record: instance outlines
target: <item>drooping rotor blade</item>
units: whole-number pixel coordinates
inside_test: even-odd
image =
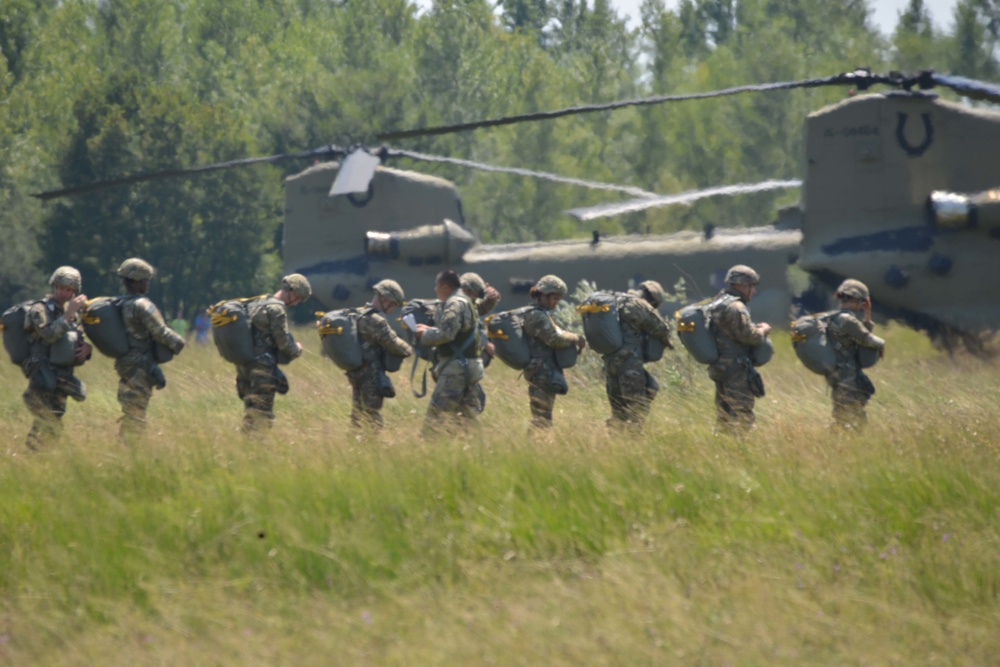
[[[655,193],[643,190],[633,186],[620,185],[563,176],[551,173],[519,168],[496,166],[462,159],[431,155],[407,150],[389,148],[384,150],[384,154],[388,157],[403,157],[419,161],[450,164],[488,172],[505,173],[535,178],[593,189],[621,192],[635,197],[646,198],[654,198],[660,196]]]
[[[758,92],[804,88],[812,88],[833,85],[855,85],[861,90],[878,83],[897,85],[897,78],[873,74],[864,68],[853,72],[843,73],[828,77],[782,82],[738,86],[719,90],[696,93],[662,95],[601,104],[579,105],[557,110],[536,112],[436,127],[386,132],[376,136],[380,141],[390,141],[406,138],[446,134],[488,127],[493,127],[531,121],[544,120],[579,114],[613,110],[633,106],[644,106],[673,102],[729,96],[747,92]]]
[[[376,168],[381,162],[379,157],[359,148],[352,152],[343,160],[329,194],[330,197],[348,194],[363,194],[367,192],[375,174]]]
[[[66,196],[82,194],[118,186],[169,178],[178,177],[263,163],[273,163],[289,159],[317,157],[331,158],[345,154],[344,149],[331,145],[296,153],[281,154],[263,157],[247,158],[197,167],[178,169],[172,169],[131,176],[34,194],[32,196],[43,201]]]
[[[770,180],[758,183],[723,186],[685,192],[673,195],[660,196],[568,210],[564,212],[582,222],[600,218],[626,214],[652,208],[674,205],[688,205],[698,200],[710,197],[761,192],[778,189],[799,188],[802,184],[802,180]]]
[[[952,89],[961,95],[972,99],[989,101],[995,103],[1000,103],[1000,85],[953,75],[944,75],[931,72],[927,75],[934,84]]]

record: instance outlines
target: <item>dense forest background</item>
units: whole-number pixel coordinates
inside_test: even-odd
[[[870,2],[855,0],[682,0],[670,11],[661,0],[645,0],[638,27],[632,27],[604,0],[439,0],[424,11],[404,0],[2,0],[0,15],[0,304],[39,293],[53,267],[68,262],[80,268],[90,295],[116,291],[110,270],[131,254],[149,258],[162,271],[153,293],[169,310],[195,308],[210,294],[242,294],[271,288],[279,272],[283,177],[309,165],[291,162],[114,189],[42,204],[29,193],[145,172],[318,147],[371,142],[377,132],[648,95],[824,76],[866,65],[876,71],[933,69],[994,81],[999,74],[1000,0],[958,0],[948,32],[935,29],[921,0],[911,0],[891,37],[882,36],[871,22]],[[847,94],[845,90],[817,89],[752,95],[627,110],[402,142],[398,147],[630,185],[666,194],[693,188],[802,175],[803,116]],[[458,183],[468,223],[484,242],[559,238],[586,233],[560,211],[609,198],[567,185],[398,161],[393,165],[440,174]],[[795,193],[767,193],[633,215],[600,223],[603,232],[667,231],[713,223],[746,225],[768,223],[779,205],[796,201]]]

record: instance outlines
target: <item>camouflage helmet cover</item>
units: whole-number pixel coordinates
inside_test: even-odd
[[[471,272],[460,275],[460,285],[462,289],[475,292],[480,297],[485,293],[486,287],[485,281],[477,273]]]
[[[386,279],[378,282],[372,287],[375,293],[392,301],[397,305],[402,305],[405,299],[404,292],[399,283],[390,279]]]
[[[545,295],[554,294],[558,294],[562,297],[565,297],[568,291],[566,283],[557,276],[549,274],[539,279],[535,286],[540,294]]]
[[[851,279],[847,279],[837,288],[836,295],[838,299],[856,299],[862,301],[869,298],[870,294],[866,285],[859,280]]]
[[[49,283],[51,287],[59,286],[68,287],[79,293],[82,285],[82,280],[80,272],[76,268],[69,266],[61,266],[55,270],[50,279]]]
[[[645,291],[649,298],[651,303],[655,308],[659,308],[665,301],[665,293],[663,287],[656,281],[648,280],[640,283],[639,288]]]
[[[154,268],[147,262],[139,258],[130,258],[121,263],[117,271],[117,275],[123,278],[136,281],[151,280],[155,273]]]
[[[308,299],[312,294],[311,286],[307,278],[303,274],[293,273],[282,278],[282,288],[290,292],[303,300]]]
[[[725,279],[726,285],[756,285],[760,282],[760,278],[757,272],[749,266],[743,265],[735,265],[727,271]]]

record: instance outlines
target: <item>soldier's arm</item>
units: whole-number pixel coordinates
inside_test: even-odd
[[[640,331],[659,340],[668,348],[673,348],[671,340],[669,326],[656,309],[644,301],[640,301],[634,310],[629,309],[629,322]]]
[[[739,300],[729,305],[723,313],[724,317],[724,333],[729,336],[737,343],[751,347],[757,347],[764,343],[766,336],[757,329],[751,319],[750,314],[745,305]]]
[[[383,316],[373,313],[370,317],[369,329],[366,333],[366,338],[369,342],[382,348],[391,354],[403,357],[407,357],[411,356],[413,351],[410,345],[395,333],[390,326],[387,320]]]
[[[287,314],[284,307],[279,305],[271,305],[267,307],[272,337],[278,350],[283,353],[290,359],[294,359],[300,355],[301,351],[289,329],[287,321]]]
[[[71,324],[63,315],[50,319],[44,303],[37,303],[32,306],[26,314],[25,321],[25,329],[30,332],[34,332],[46,345],[52,345],[65,335],[71,329]]]
[[[168,326],[158,308],[148,299],[142,299],[136,306],[137,315],[143,327],[156,342],[175,353],[179,353],[185,345],[184,339],[176,332]]]
[[[453,341],[460,331],[462,320],[462,309],[468,307],[459,299],[451,299],[441,306],[435,327],[427,328],[420,339],[421,344],[425,346],[438,346]]]
[[[488,314],[494,308],[501,298],[499,291],[492,287],[488,287],[482,298],[477,301],[477,314],[482,317]]]
[[[577,345],[579,338],[577,334],[563,330],[556,325],[549,314],[539,309],[533,309],[525,316],[524,329],[527,334],[542,341],[547,346],[554,349],[560,349]]]
[[[837,333],[848,338],[855,343],[862,347],[873,349],[882,349],[885,345],[885,341],[871,332],[874,325],[871,323],[864,323],[849,313],[843,313],[836,319]]]

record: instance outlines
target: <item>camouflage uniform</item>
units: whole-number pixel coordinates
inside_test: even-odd
[[[254,344],[255,360],[247,364],[238,364],[236,384],[238,395],[244,401],[245,411],[243,423],[243,433],[250,434],[270,428],[275,417],[273,410],[275,393],[287,393],[288,384],[283,372],[278,367],[278,358],[290,361],[302,354],[288,327],[286,305],[282,300],[272,296],[264,296],[249,302],[247,307]]]
[[[523,328],[528,337],[531,359],[524,371],[524,377],[529,383],[529,394],[532,427],[551,427],[556,396],[568,394],[568,386],[562,369],[557,366],[554,350],[577,346],[579,335],[561,329],[555,323],[551,316],[552,311],[545,308],[537,301],[536,307],[525,312]]]
[[[32,305],[25,314],[25,329],[30,341],[30,357],[22,364],[22,369],[30,384],[22,396],[25,404],[34,417],[31,429],[25,443],[31,450],[57,441],[62,431],[61,419],[66,409],[66,398],[70,397],[82,402],[86,397],[85,385],[74,376],[74,367],[55,367],[49,363],[49,348],[71,331],[79,332],[79,315],[75,316],[71,321],[66,318],[62,307],[56,303],[50,295]]]
[[[827,375],[826,380],[832,392],[834,426],[846,428],[859,428],[867,422],[866,405],[875,389],[858,364],[857,356],[859,348],[884,349],[885,341],[872,333],[873,323],[863,321],[864,313],[843,308],[828,321],[827,333],[833,344],[837,359],[837,368],[834,373]],[[838,288],[837,295],[841,298],[853,298],[863,301],[869,297],[868,288],[861,282],[848,279]]]
[[[474,304],[461,290],[455,290],[440,307],[435,317],[435,327],[426,330],[421,337],[421,344],[430,347],[437,347],[438,357],[433,373],[436,383],[425,418],[424,429],[425,434],[435,431],[446,417],[462,417],[472,422],[478,422],[478,415],[482,408],[477,387],[483,376],[483,365],[479,337],[479,324]],[[459,354],[459,350],[464,343],[466,348]],[[472,340],[465,344],[470,335]]]
[[[462,289],[473,292],[477,295],[472,298],[480,321],[481,345],[484,349],[488,341],[486,334],[486,327],[482,322],[482,318],[489,314],[500,300],[501,294],[494,287],[487,288],[485,281],[477,273],[469,272],[460,276],[460,285]],[[485,408],[487,397],[481,382],[476,385],[481,413]],[[485,351],[482,356],[484,368],[489,365],[492,359]]]
[[[351,421],[354,426],[370,425],[375,428],[382,428],[384,421],[381,412],[383,406],[384,398],[394,396],[392,385],[383,367],[382,357],[383,351],[397,356],[408,357],[413,353],[412,348],[392,330],[384,315],[371,306],[362,310],[362,315],[357,321],[358,335],[362,342],[362,349],[365,361],[361,367],[346,373],[352,388],[352,406]]]
[[[166,324],[158,308],[145,296],[132,294],[121,297],[120,306],[128,340],[129,352],[115,361],[115,369],[119,377],[117,398],[122,407],[123,414],[120,420],[120,437],[127,441],[136,438],[145,430],[147,409],[154,388],[164,388],[165,378],[155,359],[153,345],[161,345],[177,355],[185,345],[184,339]]]
[[[712,325],[714,329],[720,357],[717,362],[709,366],[708,372],[716,387],[715,400],[717,411],[717,427],[721,430],[731,432],[746,432],[755,422],[754,410],[755,398],[750,382],[750,373],[757,373],[750,360],[750,349],[762,345],[767,337],[757,331],[748,311],[744,297],[728,287],[715,298],[721,302],[712,312]]]
[[[629,291],[630,298],[621,299],[618,312],[625,340],[622,348],[612,354],[603,356],[607,395],[613,412],[608,424],[614,426],[630,423],[636,426],[641,426],[659,389],[656,379],[643,367],[643,338],[648,336],[658,339],[668,348],[672,348],[669,327],[657,310],[644,296],[642,289]],[[663,290],[656,284],[660,295]]]

